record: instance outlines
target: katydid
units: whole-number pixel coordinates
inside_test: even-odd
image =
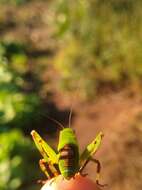
[[[100,146],[100,145],[102,141],[103,134],[101,131],[96,137],[85,149],[81,155],[79,155],[79,148],[76,136],[74,130],[69,127],[65,128],[64,128],[60,131],[58,148],[57,149],[57,154],[42,138],[34,129],[31,133],[33,139],[38,149],[43,157],[43,159],[41,159],[39,163],[42,170],[44,172],[48,179],[50,179],[57,176],[61,174],[65,179],[69,179],[75,176],[76,173],[81,173],[79,174],[84,175],[82,172],[89,161],[92,161],[97,164],[97,170],[96,183],[100,185],[99,182],[100,166],[100,162],[97,160],[92,158],[92,157],[96,152]]]

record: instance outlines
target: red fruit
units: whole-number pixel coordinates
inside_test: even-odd
[[[78,174],[77,174],[73,180],[73,178],[69,180],[63,179],[63,177],[61,175],[56,178],[57,179],[52,179],[48,181],[47,182],[41,189],[42,190],[101,190],[96,184],[96,183],[92,181],[92,180],[87,177],[84,177]]]

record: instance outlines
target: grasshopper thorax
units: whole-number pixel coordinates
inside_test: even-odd
[[[73,144],[72,145],[78,146],[78,144],[77,139],[73,130],[74,129],[68,128],[64,128],[64,129],[60,131],[59,139],[58,150],[59,152],[65,145],[69,144]]]

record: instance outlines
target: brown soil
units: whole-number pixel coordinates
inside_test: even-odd
[[[96,155],[96,158],[100,160],[102,164],[102,173],[101,177],[100,182],[109,184],[103,189],[116,190],[122,190],[120,189],[131,190],[142,189],[142,154],[141,156],[142,148],[142,102],[141,97],[135,95],[131,97],[128,93],[124,92],[120,92],[118,93],[112,93],[98,99],[93,103],[80,103],[76,101],[73,101],[74,112],[73,123],[72,125],[75,129],[79,142],[81,150],[94,138],[99,131],[103,131],[105,135],[102,146]],[[69,98],[58,95],[58,99],[57,97],[56,102],[62,110],[65,106],[70,107],[71,101]],[[87,168],[88,174],[93,178],[95,178],[95,173],[96,169],[92,162]]]

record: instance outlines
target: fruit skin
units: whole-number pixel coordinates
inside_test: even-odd
[[[47,181],[47,183],[40,189],[43,190],[101,190],[94,181],[87,177],[84,177],[79,174],[78,175],[77,173],[75,177],[70,179],[71,180],[62,179],[64,178],[60,175],[57,177],[53,179],[52,177],[52,179]]]

